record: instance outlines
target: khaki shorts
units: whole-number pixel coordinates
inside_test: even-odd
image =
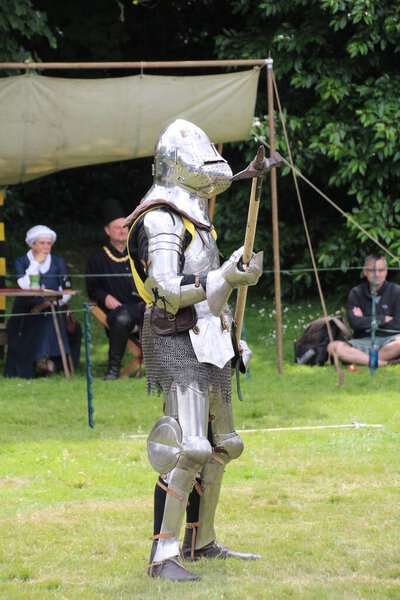
[[[364,337],[362,338],[354,338],[347,341],[350,345],[358,349],[367,354],[368,354],[371,346],[371,337]],[[378,350],[390,342],[400,337],[400,333],[396,335],[387,336],[383,337],[377,336],[375,338],[375,344],[378,348]]]

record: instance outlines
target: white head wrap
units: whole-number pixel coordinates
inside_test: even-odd
[[[28,230],[26,234],[25,242],[26,242],[28,246],[32,247],[33,243],[38,239],[42,237],[47,237],[51,238],[53,244],[55,242],[57,237],[55,232],[46,226],[44,225],[36,225]]]

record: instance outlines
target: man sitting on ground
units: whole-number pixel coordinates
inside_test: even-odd
[[[109,241],[88,259],[86,267],[86,285],[89,298],[97,303],[107,314],[107,323],[109,327],[109,355],[108,368],[104,380],[114,380],[119,378],[122,360],[129,336],[142,326],[145,305],[137,292],[132,275],[126,245],[128,233],[128,228],[124,227],[125,215],[124,211],[116,200],[110,198],[104,206],[104,229]]]
[[[354,332],[354,337],[347,341],[335,341],[329,344],[327,348],[329,355],[333,355],[334,350],[342,362],[369,365],[369,353],[371,345],[371,326],[373,291],[374,263],[376,268],[375,281],[375,316],[376,320],[375,343],[378,350],[378,367],[397,363],[400,356],[400,286],[396,284],[386,281],[387,273],[387,265],[386,260],[383,256],[370,255],[365,259],[363,271],[367,281],[351,289],[348,297],[347,312],[347,319]]]

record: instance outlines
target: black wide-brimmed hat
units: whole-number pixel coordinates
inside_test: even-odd
[[[105,200],[103,207],[104,223],[105,226],[114,220],[121,218],[125,218],[126,214],[122,208],[117,200],[113,198]]]

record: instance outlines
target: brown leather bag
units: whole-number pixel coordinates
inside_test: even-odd
[[[188,331],[196,325],[197,319],[196,311],[192,305],[179,309],[177,313],[174,315],[165,311],[156,305],[154,305],[151,310],[150,315],[150,324],[153,330],[157,335],[164,336],[174,336]]]

